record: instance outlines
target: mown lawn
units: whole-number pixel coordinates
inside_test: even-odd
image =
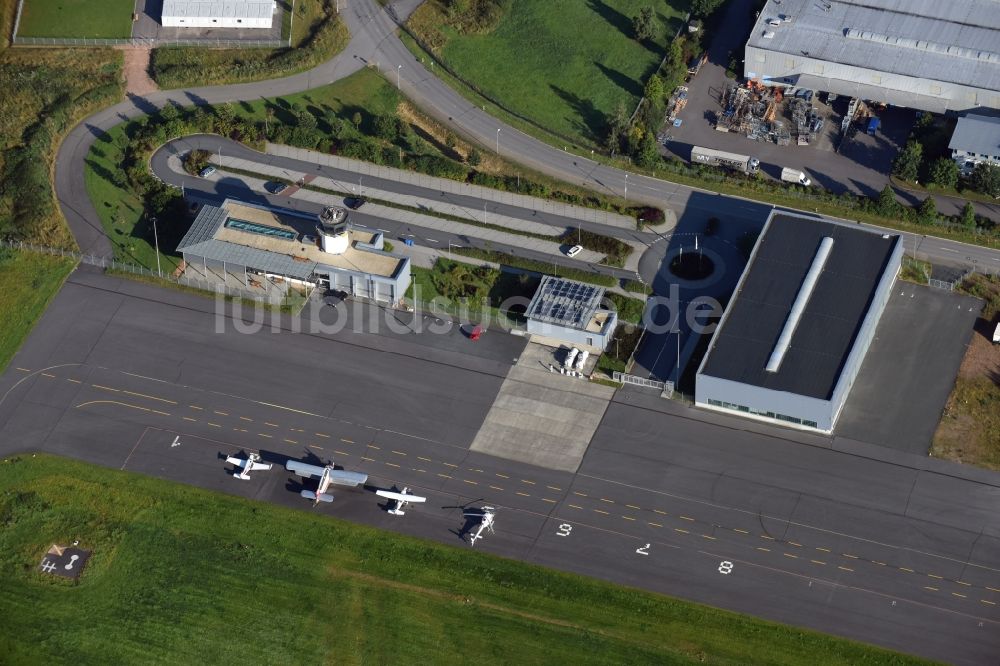
[[[4,370],[45,309],[75,265],[73,259],[0,248],[0,322],[0,373]]]
[[[6,618],[0,648],[7,662],[278,664],[329,663],[491,664],[750,663],[787,664],[905,664],[916,660],[855,643],[471,551],[384,532],[298,510],[287,509],[40,454],[0,462],[0,511],[5,527],[0,533],[0,616]],[[78,585],[43,575],[35,569],[51,543],[68,543],[75,539],[94,553]]]
[[[687,9],[687,0],[581,0],[570,2],[540,2],[536,0],[512,0],[496,28],[486,34],[462,33],[448,25],[445,0],[428,0],[409,18],[408,25],[454,71],[505,106],[552,130],[592,145],[603,142],[606,117],[622,102],[630,114],[641,96],[645,81],[662,60],[668,36],[672,37]],[[653,42],[639,43],[632,35],[632,17],[644,7],[653,7],[659,29]]]
[[[134,4],[133,0],[25,0],[17,36],[30,37],[83,38],[129,38],[131,34]]]

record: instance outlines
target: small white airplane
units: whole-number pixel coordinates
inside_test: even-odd
[[[479,539],[483,538],[483,532],[487,531],[491,534],[495,534],[494,526],[495,512],[495,508],[491,506],[483,506],[480,510],[468,511],[464,512],[465,517],[476,517],[481,518],[476,532],[470,537],[470,546],[474,547],[475,542]]]
[[[311,478],[318,479],[317,491],[303,490],[299,493],[304,498],[313,500],[315,505],[321,502],[330,503],[335,497],[327,492],[331,485],[354,487],[365,484],[368,478],[367,474],[336,469],[332,463],[323,467],[292,460],[288,460],[285,465],[287,470],[296,474],[303,478]]]
[[[409,503],[422,503],[426,501],[426,498],[410,494],[408,487],[404,487],[401,493],[396,493],[391,491],[381,490],[376,491],[376,495],[395,501],[395,505],[391,508],[387,509],[387,512],[392,515],[401,516],[405,515],[404,508]]]
[[[271,469],[272,464],[260,462],[262,457],[257,453],[249,453],[246,459],[239,458],[234,456],[228,456],[225,462],[235,465],[238,469],[233,471],[233,476],[238,479],[249,480],[250,478],[249,472],[260,470],[266,471]]]

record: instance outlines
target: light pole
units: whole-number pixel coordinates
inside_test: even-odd
[[[397,68],[397,89],[401,89],[400,84],[400,70],[401,72],[402,65],[398,65]]]
[[[499,140],[500,136],[501,128],[497,128],[496,143],[496,152],[498,156],[499,154]]]
[[[160,262],[160,256],[158,244],[158,236],[156,223],[158,219],[154,216],[151,216],[152,223],[154,232],[154,239],[157,262],[158,277],[162,277],[161,267]]]
[[[626,173],[624,179],[624,199],[627,204],[627,185],[628,173]]]

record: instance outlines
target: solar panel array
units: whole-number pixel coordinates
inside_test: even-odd
[[[604,293],[604,289],[583,283],[546,276],[540,285],[528,308],[528,316],[533,319],[579,328],[586,327],[597,308]]]

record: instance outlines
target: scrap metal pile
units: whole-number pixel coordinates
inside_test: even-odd
[[[721,102],[723,111],[716,124],[716,129],[720,131],[738,132],[753,140],[771,142],[781,145],[789,145],[791,141],[791,133],[783,120],[779,119],[783,97],[782,89],[777,87],[770,88],[758,82],[751,80],[745,86],[734,83],[729,84],[722,94]]]

